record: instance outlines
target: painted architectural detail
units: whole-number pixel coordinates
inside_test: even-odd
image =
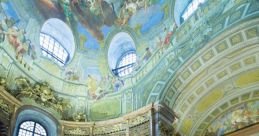
[[[207,135],[223,135],[248,126],[255,124],[259,122],[259,101],[252,101],[254,102],[250,102],[242,104],[233,108],[232,108],[222,115],[220,116],[209,125],[206,136]]]
[[[64,131],[64,135],[66,136],[75,135],[90,135],[90,130],[88,129],[83,128],[85,129],[82,128],[73,128],[75,129],[67,128],[65,127]]]
[[[10,44],[13,51],[15,55],[16,60],[26,68],[30,71],[32,69],[31,64],[33,59],[34,61],[37,57],[35,49],[35,45],[31,42],[31,40],[26,37],[26,31],[22,28],[18,27],[19,19],[16,14],[12,7],[10,2],[0,2],[2,8],[0,12],[2,12],[0,14],[4,16],[0,16],[0,34],[1,40],[0,38],[0,43],[7,42]]]
[[[198,0],[202,5],[196,4],[184,22],[177,27],[172,16],[176,3],[180,1],[184,5],[188,5],[189,0],[47,0],[27,1],[1,0],[0,5],[0,78],[0,89],[9,90],[0,94],[0,110],[12,113],[14,104],[18,110],[21,105],[33,105],[32,109],[38,107],[45,110],[56,118],[60,125],[64,135],[104,135],[108,134],[121,135],[164,135],[178,134],[194,136],[201,136],[207,134],[219,135],[229,133],[247,126],[257,123],[258,104],[251,101],[258,99],[258,38],[259,34],[258,17],[259,9],[258,0]],[[70,38],[75,44],[74,49],[66,48],[68,52],[73,49],[73,55],[66,65],[58,65],[43,55],[40,49],[40,34],[42,26],[49,19],[60,19],[71,31],[71,36],[59,34],[54,35],[63,37],[58,40],[64,42]],[[132,41],[120,44],[110,56],[122,57],[118,52],[128,51],[123,45],[134,43],[136,55],[136,63],[130,70],[129,75],[119,77],[111,71],[115,69],[110,67],[108,51],[114,36],[120,33],[128,33]],[[178,121],[172,125],[173,119],[161,114],[169,111],[158,112],[155,107],[148,113],[136,115],[132,118],[128,118],[127,114],[154,102],[165,102],[168,107],[175,110],[179,116]],[[158,130],[151,129],[154,120]],[[119,65],[117,61],[113,65],[121,67],[126,65]],[[5,97],[13,101],[11,106]],[[53,32],[58,27],[52,27]],[[125,41],[123,39],[115,42]],[[168,120],[159,121],[164,118]],[[9,96],[9,93],[16,97]],[[11,109],[7,109],[8,105]]]
[[[17,91],[14,95],[23,102],[23,98],[28,98],[33,100],[44,107],[50,107],[56,110],[62,115],[71,108],[70,102],[61,97],[57,97],[54,93],[53,91],[48,84],[48,83],[45,82],[41,83],[37,83],[34,85],[31,84],[29,80],[23,77],[19,77],[15,79],[15,86],[17,87]]]

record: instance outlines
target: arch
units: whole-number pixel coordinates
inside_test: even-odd
[[[113,37],[110,43],[110,45],[108,51],[108,63],[111,70],[116,68],[118,64],[118,61],[120,61],[124,55],[128,52],[136,52],[136,48],[135,43],[132,37],[126,32],[119,32]]]
[[[208,121],[201,123],[205,117],[212,119],[211,113],[217,114],[213,108],[219,108],[221,104],[225,104],[225,97],[232,101],[237,99],[232,98],[233,95],[238,95],[242,101],[252,98],[253,97],[247,97],[247,93],[250,93],[249,88],[252,91],[258,90],[258,86],[252,77],[248,75],[252,81],[245,80],[242,84],[237,84],[238,78],[242,72],[246,72],[255,68],[258,69],[256,58],[256,52],[258,52],[258,40],[258,35],[256,34],[248,38],[247,33],[251,31],[258,31],[258,19],[242,22],[242,25],[232,27],[228,28],[232,31],[224,31],[216,37],[216,38],[206,45],[180,68],[177,73],[168,84],[173,93],[165,93],[165,102],[169,97],[172,101],[168,104],[173,109],[183,118],[188,118],[184,121],[178,123],[182,125],[177,126],[177,130],[184,132],[184,131],[190,133],[188,135],[202,135],[200,130]],[[207,95],[209,92],[213,91],[216,87],[224,85],[225,82],[224,92],[227,94],[218,101],[214,101],[212,105],[207,102],[212,102]],[[198,118],[199,122],[196,120],[190,123],[188,115],[193,115],[193,117],[201,114],[195,111],[194,105],[195,106],[201,104],[207,109],[202,111],[201,117]],[[237,43],[226,43],[226,41],[240,35],[239,39],[242,39]],[[199,61],[202,65],[199,68],[195,70],[192,64]],[[177,86],[177,82],[180,76],[182,85]],[[221,46],[226,47],[223,51],[218,48]],[[215,67],[215,62],[216,62],[222,66]],[[186,124],[190,125],[189,128],[185,128]],[[245,88],[241,90],[245,83],[246,84]],[[214,99],[216,95],[211,95]],[[208,99],[203,101],[201,98]],[[249,60],[253,60],[249,63],[247,61]],[[188,72],[187,76],[183,75]],[[245,35],[241,35],[241,33],[245,33]],[[213,54],[208,57],[208,54]],[[198,128],[199,124],[201,128]],[[240,64],[246,64],[244,65],[239,65]],[[164,89],[169,91],[169,89]],[[225,57],[230,56],[232,57]]]
[[[41,29],[40,40],[41,38],[41,43],[43,38],[48,38],[48,40],[56,42],[53,44],[61,47],[64,48],[64,52],[68,52],[68,56],[67,60],[65,60],[64,64],[68,64],[66,63],[71,60],[74,55],[75,51],[75,43],[73,33],[72,31],[67,24],[65,24],[62,20],[55,18],[50,18],[52,19],[48,19],[43,25]]]
[[[32,121],[36,123],[41,125],[46,131],[48,136],[55,136],[59,135],[60,131],[59,126],[60,126],[58,120],[55,118],[50,114],[36,107],[30,106],[24,106],[17,110],[16,117],[16,119],[14,123],[14,125],[13,136],[17,136],[19,131],[19,128],[21,124],[27,121]]]

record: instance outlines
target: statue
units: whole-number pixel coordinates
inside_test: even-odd
[[[27,96],[31,98],[34,97],[34,93],[30,83],[29,80],[23,77],[19,77],[15,79],[15,84],[17,88],[20,92],[18,96],[19,97],[23,96]]]
[[[34,100],[35,102],[40,104],[46,107],[48,107],[52,108],[60,113],[64,114],[63,113],[66,109],[70,109],[71,107],[70,102],[66,100],[61,97],[55,96],[53,91],[50,87],[48,83],[45,82],[41,83],[36,83],[33,87],[30,83],[29,80],[24,77],[19,77],[15,79],[15,84],[19,92],[19,94],[15,97],[19,98],[26,97]],[[0,85],[1,83],[1,77],[0,79]]]
[[[96,95],[97,85],[97,81],[90,75],[88,75],[87,83],[89,94],[93,97],[97,96]]]
[[[73,117],[74,121],[78,122],[81,121],[85,121],[86,117],[86,116],[83,112],[80,112],[76,113]]]
[[[40,99],[42,104],[45,105],[46,105],[47,102],[52,102],[56,101],[56,100],[52,91],[49,86],[45,81],[44,84],[43,82],[39,89],[40,93]]]

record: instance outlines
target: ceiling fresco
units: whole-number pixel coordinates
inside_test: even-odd
[[[145,34],[149,32],[152,27],[156,26],[161,23],[164,19],[168,17],[169,9],[168,5],[169,1],[163,0],[99,0],[74,0],[70,1],[66,0],[53,0],[51,1],[45,0],[34,1],[40,13],[46,19],[53,17],[56,17],[62,19],[69,24],[73,26],[77,25],[77,30],[80,35],[81,44],[88,49],[98,49],[104,44],[103,42],[107,35],[111,31],[111,27],[115,27],[128,26],[132,28],[136,33]]]
[[[41,57],[40,48],[33,46],[38,43],[37,38],[27,32],[38,29],[27,26],[27,20],[20,20],[23,16],[23,14],[17,14],[17,12],[24,10],[29,7],[30,12],[28,12],[29,16],[37,16],[37,21],[42,23],[51,18],[57,18],[62,20],[72,29],[76,43],[76,51],[83,53],[75,56],[75,61],[71,61],[73,65],[66,67],[62,70],[58,67],[44,61],[42,64],[47,65],[47,70],[52,71],[53,75],[60,77],[65,80],[83,84],[87,84],[89,76],[93,77],[97,85],[101,83],[105,78],[110,80],[110,85],[115,86],[116,82],[121,85],[122,83],[112,76],[105,65],[107,62],[104,55],[106,50],[103,48],[106,40],[114,37],[108,37],[110,33],[116,29],[120,29],[126,27],[131,29],[130,35],[136,35],[143,37],[149,37],[148,40],[141,40],[141,47],[137,43],[136,45],[139,51],[137,53],[141,60],[144,55],[146,48],[149,47],[152,52],[159,48],[163,48],[159,44],[164,43],[161,45],[169,45],[173,30],[163,29],[156,32],[159,33],[159,38],[154,38],[154,33],[150,35],[149,31],[160,24],[164,27],[163,21],[169,17],[169,5],[170,1],[166,0],[86,0],[40,0],[36,1],[21,2],[24,6],[16,9],[12,9],[17,6],[11,1],[1,1],[2,15],[0,19],[10,25],[3,31],[16,31],[22,39],[13,39],[13,41],[9,41],[15,49],[16,57],[27,69],[33,69],[31,66],[35,59]],[[22,48],[18,48],[18,43],[25,46]],[[123,51],[124,47],[118,47]],[[114,87],[114,91],[119,89]],[[73,55],[78,53],[69,53]],[[58,28],[58,30],[62,30],[62,28]],[[74,55],[70,57],[73,59]],[[23,42],[24,39],[27,43]],[[31,38],[34,40],[31,42]]]
[[[13,8],[12,3],[8,1],[5,1],[1,2],[0,0],[0,8],[1,12],[0,17],[1,26],[0,30],[1,32],[2,30],[0,42],[4,42],[5,38],[8,38],[8,42],[10,43],[15,53],[15,58],[29,70],[31,69],[30,63],[37,58],[35,47],[35,46],[28,37],[24,36],[26,35],[26,33],[25,29],[19,27],[20,20],[17,14]]]
[[[232,92],[231,85],[226,82],[230,77],[258,66],[258,43],[259,29],[257,16],[259,12],[259,4],[252,4],[258,0],[233,0],[231,5],[227,4],[229,0],[211,0],[203,5],[189,19],[177,28],[171,14],[173,0],[30,0],[26,1],[14,0],[0,0],[0,78],[3,77],[8,83],[7,87],[12,95],[16,97],[23,93],[21,101],[29,103],[35,101],[35,105],[43,107],[50,105],[48,110],[57,109],[57,116],[66,113],[60,119],[76,121],[75,116],[80,115],[83,120],[93,121],[104,120],[119,117],[151,103],[159,101],[163,102],[171,108],[180,117],[175,129],[185,135],[194,135],[198,129],[198,135],[206,131],[210,135],[221,135],[252,124],[258,121],[258,101],[248,101],[254,94],[243,101],[240,96],[240,101],[223,110],[221,114],[214,114],[210,121],[203,119],[220,106],[214,104],[228,98]],[[62,22],[70,29],[73,36],[74,50],[68,63],[62,66],[55,63],[50,57],[41,55],[40,34],[45,22],[55,17]],[[119,61],[127,50],[136,51],[137,62],[130,76],[118,77],[111,71],[116,69]],[[245,76],[244,85],[249,84],[250,80],[255,80],[252,85],[258,90],[258,79],[256,75],[258,71]],[[65,29],[59,28],[62,38],[66,36]],[[67,111],[63,113],[62,102],[65,106]],[[54,106],[44,100],[54,101]],[[237,92],[233,90],[233,94],[242,95]],[[109,53],[110,48],[115,50]],[[56,26],[48,29],[53,30]],[[33,95],[34,91],[39,94]],[[45,90],[45,95],[41,92]]]
[[[119,78],[113,75],[109,66],[107,57],[109,44],[118,33],[122,32],[129,35],[116,41],[116,52],[112,53],[112,56],[116,56],[115,65],[123,53],[129,49],[130,44],[134,44],[134,49],[130,47],[130,49],[136,50],[137,55],[139,59],[138,69],[134,70],[135,74],[149,60],[145,57],[146,49],[149,47],[150,54],[148,58],[157,50],[169,48],[171,37],[174,30],[164,29],[165,27],[169,28],[172,24],[165,23],[169,18],[169,6],[170,0],[74,0],[70,1],[66,0],[30,0],[26,1],[6,0],[0,0],[0,13],[0,75],[11,81],[10,87],[16,91],[13,95],[16,96],[23,93],[29,99],[20,99],[21,101],[31,103],[32,100],[38,101],[42,96],[56,103],[52,108],[61,108],[59,104],[53,96],[60,96],[60,98],[68,100],[73,107],[66,112],[70,115],[81,113],[89,113],[88,117],[97,120],[101,120],[108,117],[111,118],[121,115],[122,107],[122,90],[126,88],[125,98],[128,102],[125,112],[131,112],[134,104],[131,104],[133,97],[130,87],[132,84],[129,77]],[[50,56],[43,56],[41,48],[42,38],[39,33],[45,33],[59,41],[65,49],[72,50],[68,52],[71,56],[67,64],[63,65],[56,64]],[[46,92],[45,96],[36,95],[32,96],[33,93],[38,92],[38,86],[33,84],[44,81],[47,81],[52,93]],[[16,85],[18,81],[25,85],[25,91]],[[72,38],[64,28],[71,28]],[[51,103],[47,103],[36,102],[36,104],[41,104],[45,107]],[[53,18],[59,20],[51,24]],[[160,38],[154,38],[157,32]],[[124,42],[130,39],[129,43]],[[145,61],[141,62],[143,57]],[[46,23],[48,27],[44,27]],[[73,120],[71,116],[69,120]],[[62,22],[61,24],[56,22]]]

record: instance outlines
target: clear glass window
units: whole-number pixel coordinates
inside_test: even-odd
[[[136,62],[136,53],[131,51],[132,52],[129,52],[124,55],[123,56],[120,60],[118,64],[115,72],[117,76],[118,75],[120,77],[126,76],[127,75],[131,73],[132,73],[134,65]]]
[[[51,59],[54,59],[55,62],[59,62],[57,63],[62,66],[66,64],[68,60],[69,56],[68,52],[67,52],[61,44],[51,36],[44,33],[41,33],[40,36],[40,43],[42,51],[43,56],[45,56]]]
[[[47,136],[46,130],[39,124],[33,121],[26,121],[22,123],[19,127],[18,136]]]

